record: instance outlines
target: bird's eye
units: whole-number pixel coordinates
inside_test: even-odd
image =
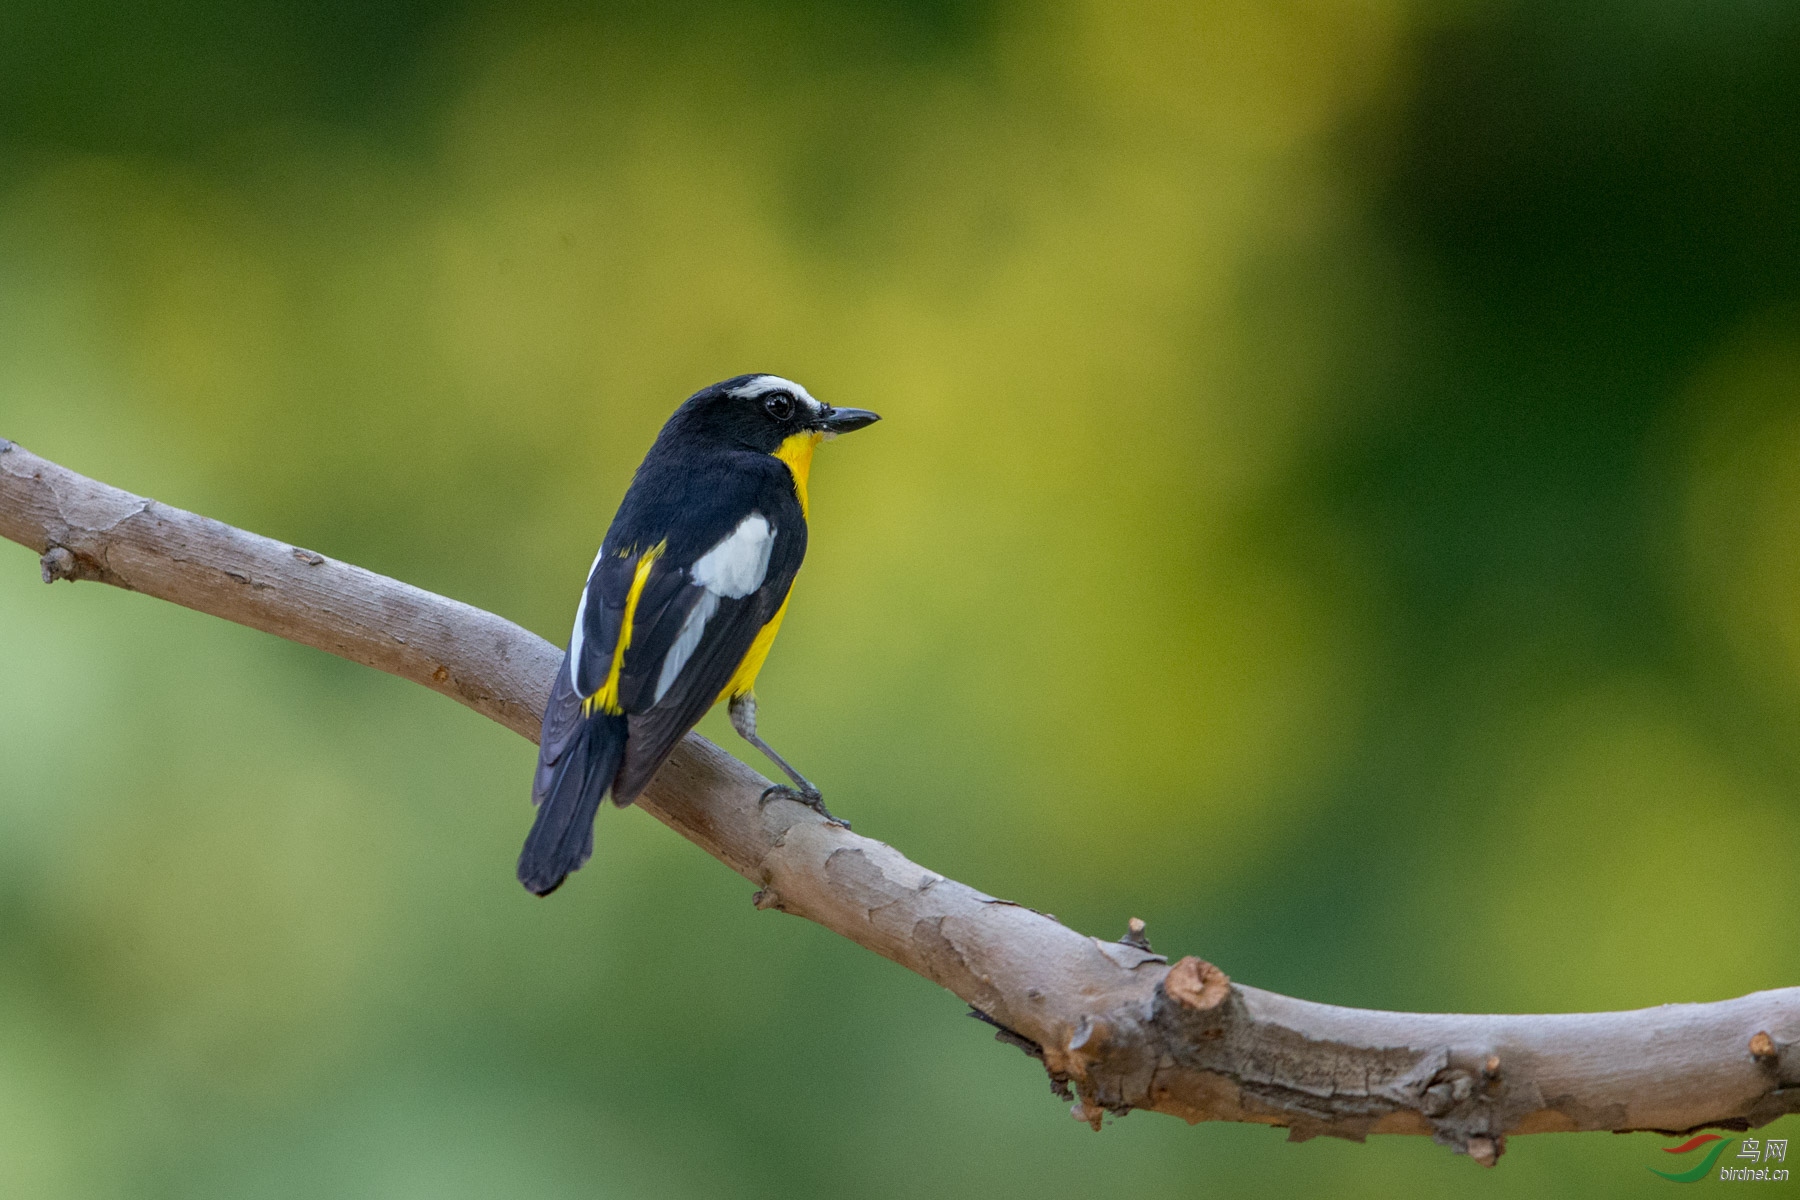
[[[785,392],[777,391],[766,397],[764,401],[765,410],[775,421],[786,421],[791,417],[794,406],[794,401],[792,396]]]

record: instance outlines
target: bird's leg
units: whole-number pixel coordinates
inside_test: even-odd
[[[781,784],[772,785],[762,793],[761,804],[777,796],[786,797],[812,808],[833,824],[849,829],[848,823],[832,815],[825,807],[819,790],[758,736],[756,729],[756,703],[753,692],[730,697],[728,708],[731,724],[736,732],[782,770],[793,783],[793,787]]]

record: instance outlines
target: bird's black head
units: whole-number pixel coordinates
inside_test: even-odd
[[[874,413],[862,409],[836,408],[816,401],[803,387],[787,379],[767,374],[746,374],[710,386],[689,397],[670,420],[668,428],[687,437],[697,437],[720,444],[774,454],[797,435],[833,436],[865,427],[880,418]]]

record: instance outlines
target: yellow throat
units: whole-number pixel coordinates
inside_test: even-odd
[[[793,434],[786,438],[773,454],[787,465],[793,478],[803,517],[809,517],[808,478],[814,451],[824,437],[823,433],[814,431]]]

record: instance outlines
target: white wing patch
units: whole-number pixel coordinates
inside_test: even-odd
[[[583,588],[576,613],[569,654],[570,662],[569,670],[571,687],[579,696],[581,692],[578,677],[579,665],[581,660],[585,641],[584,630],[585,612],[588,595],[588,587],[604,553],[604,545],[595,556]]]
[[[704,591],[686,618],[676,640],[667,653],[656,686],[653,703],[660,703],[701,641],[707,623],[718,607],[719,595],[711,591]]]
[[[719,596],[737,599],[748,595],[761,585],[766,574],[774,540],[774,531],[767,519],[759,512],[752,512],[741,521],[735,529],[696,561],[689,572],[695,583]]]
[[[652,702],[660,702],[699,645],[707,625],[722,598],[740,599],[753,593],[765,580],[776,532],[762,513],[754,512],[743,519],[736,528],[693,564],[689,576],[704,592],[691,609],[664,660]]]

